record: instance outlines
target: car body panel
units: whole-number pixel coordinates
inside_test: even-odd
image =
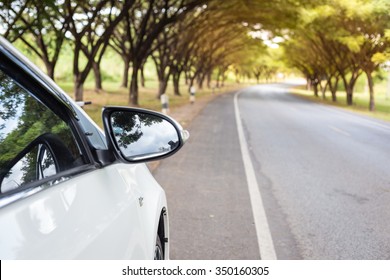
[[[153,259],[154,248],[147,244],[154,244],[158,225],[152,218],[159,215],[162,209],[166,207],[165,195],[163,191],[150,175],[148,169],[142,164],[128,166],[122,163],[111,165],[96,171],[80,175],[27,198],[14,203],[2,209],[0,217],[0,259],[149,259]],[[143,197],[143,206],[138,200]]]

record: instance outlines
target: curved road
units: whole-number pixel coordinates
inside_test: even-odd
[[[251,196],[247,184],[248,166],[244,165],[235,114],[234,93],[221,96],[207,106],[193,122],[190,128],[191,138],[182,151],[171,158],[164,160],[155,172],[155,176],[167,192],[170,215],[171,259],[256,259],[264,257],[264,252],[259,252],[258,242],[267,242],[258,237],[259,230],[266,229],[272,238],[271,246],[277,259],[390,259],[390,253],[390,157],[390,125],[330,107],[312,103],[288,94],[285,85],[263,85],[242,90],[237,101],[237,108],[241,120],[250,160],[255,174],[256,187],[260,191],[268,227],[256,218],[257,210],[252,213]]]

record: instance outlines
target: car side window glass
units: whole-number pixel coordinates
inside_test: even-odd
[[[36,159],[37,151],[37,147],[35,147],[25,155],[14,165],[12,167],[8,172],[5,177],[1,185],[1,192],[3,193],[17,188],[25,183],[33,181],[37,179],[35,175],[35,164],[34,159]]]
[[[3,193],[16,189],[26,184],[47,178],[62,172],[84,164],[84,160],[73,134],[72,130],[69,125],[56,114],[10,77],[0,70],[0,192]]]
[[[39,179],[45,178],[54,175],[58,172],[53,156],[49,149],[44,145],[42,144],[41,143],[38,147],[39,154],[38,152],[37,156],[38,162],[37,161],[38,169],[38,173]]]

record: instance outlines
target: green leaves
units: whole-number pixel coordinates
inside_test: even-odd
[[[334,38],[339,42],[348,47],[349,50],[354,53],[358,53],[365,42],[366,38],[362,35],[352,36],[354,35],[351,35],[347,36],[343,36]]]
[[[299,12],[300,16],[300,20],[303,24],[304,25],[314,24],[318,20],[325,20],[335,14],[335,9],[333,6],[327,5],[320,5],[322,6],[318,6],[311,9],[301,8]]]

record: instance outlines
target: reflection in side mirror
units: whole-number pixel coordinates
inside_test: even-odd
[[[172,120],[161,114],[145,110],[119,107],[107,107],[103,112],[105,127],[108,138],[120,153],[121,157],[128,161],[135,162],[157,159],[174,153],[185,143],[183,138],[187,138],[188,132],[184,131]]]

